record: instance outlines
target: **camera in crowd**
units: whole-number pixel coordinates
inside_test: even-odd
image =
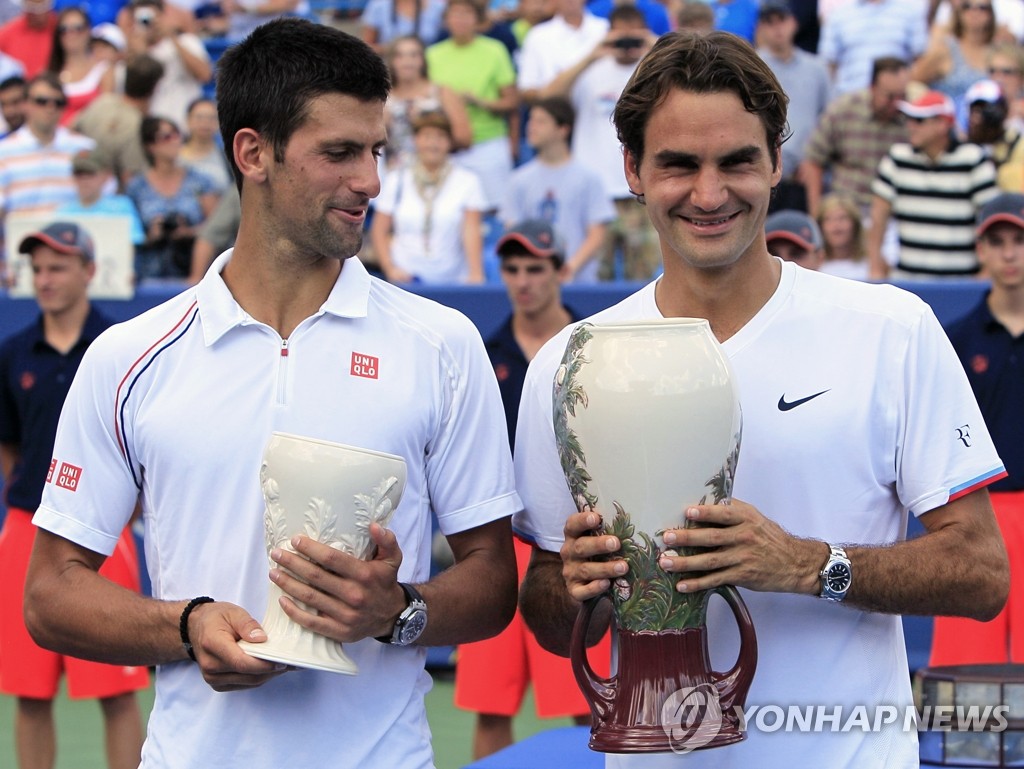
[[[153,7],[148,6],[144,6],[135,9],[134,14],[134,19],[137,24],[147,27],[152,25],[155,21],[157,13]]]
[[[611,46],[618,49],[627,49],[638,48],[642,46],[644,42],[644,39],[639,37],[625,36],[612,41]]]

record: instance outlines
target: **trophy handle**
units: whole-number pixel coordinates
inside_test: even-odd
[[[587,654],[586,639],[592,616],[597,606],[607,595],[601,595],[587,600],[582,604],[574,624],[570,644],[570,656],[572,669],[577,683],[589,705],[595,721],[604,721],[614,702],[615,678],[604,679],[597,675],[590,664]]]
[[[728,603],[738,624],[740,633],[740,647],[736,664],[725,674],[713,674],[715,687],[719,690],[721,708],[723,712],[732,710],[734,705],[744,703],[747,693],[752,682],[757,660],[757,642],[753,623],[748,610],[739,593],[733,586],[726,585],[715,589]]]

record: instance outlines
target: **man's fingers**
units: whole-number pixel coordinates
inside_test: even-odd
[[[397,571],[402,561],[403,555],[394,532],[376,523],[372,523],[369,528],[369,533],[372,540],[377,545],[377,550],[374,560],[387,562]]]

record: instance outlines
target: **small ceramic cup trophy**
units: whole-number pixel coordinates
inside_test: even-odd
[[[295,536],[302,534],[358,558],[367,559],[373,556],[375,547],[369,535],[370,523],[387,525],[402,496],[406,480],[406,463],[400,456],[303,437],[274,432],[267,443],[260,472],[260,482],[266,506],[264,518],[267,553],[276,548],[295,552],[289,541]],[[281,589],[270,582],[267,609],[262,625],[269,639],[263,643],[239,642],[244,651],[253,656],[294,666],[347,674],[358,674],[358,667],[344,652],[341,644],[304,628],[291,620],[280,607]]]
[[[604,514],[604,532],[619,537],[623,547],[611,557],[626,559],[630,570],[611,588],[618,647],[618,669],[611,679],[596,677],[586,657],[585,637],[598,598],[583,604],[571,641],[572,668],[595,718],[589,747],[603,752],[680,752],[728,744],[743,739],[734,707],[743,704],[756,666],[756,640],[750,617],[737,591],[731,587],[683,595],[674,588],[682,575],[665,572],[658,559],[667,549],[661,537],[666,529],[685,527],[684,509],[691,504],[729,502],[740,445],[741,417],[734,376],[705,319],[668,319],[622,324],[581,324],[570,337],[554,383],[554,426],[562,468],[579,511],[598,510]],[[705,611],[712,591],[724,596],[740,627],[741,649],[736,665],[724,674],[710,669]]]

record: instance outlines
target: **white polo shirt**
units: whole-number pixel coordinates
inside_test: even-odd
[[[733,493],[794,534],[840,544],[880,544],[905,540],[908,514],[922,515],[1005,474],[959,361],[928,305],[896,287],[865,284],[816,273],[783,261],[780,285],[762,310],[722,346],[735,371],[743,413],[743,433]],[[745,742],[723,748],[678,755],[608,756],[605,766],[650,769],[662,767],[904,767],[918,764],[916,731],[902,731],[902,722],[877,731],[838,731],[857,705],[909,707],[912,699],[900,616],[866,612],[807,596],[741,590],[756,627],[759,663],[746,705],[845,708],[836,732],[769,731],[751,724]],[[571,329],[565,330],[543,347],[530,366],[521,403],[515,453],[517,485],[526,509],[513,519],[516,529],[548,551],[560,548],[565,517],[576,510],[561,472],[552,427],[552,381]],[[726,672],[735,662],[739,645],[736,624],[721,600],[710,601],[708,633],[713,669]],[[653,282],[619,304],[591,318],[595,323],[660,318]],[[815,395],[794,408],[779,407]]]
[[[38,525],[97,552],[109,553],[141,494],[148,566],[155,598],[182,599],[205,594],[239,604],[259,620],[266,608],[268,564],[263,535],[264,506],[258,479],[263,448],[272,430],[304,435],[400,455],[408,462],[407,488],[390,524],[404,553],[398,579],[416,583],[428,579],[432,509],[446,534],[462,532],[519,510],[499,392],[479,334],[464,315],[370,277],[357,259],[349,259],[321,311],[300,323],[285,345],[275,330],[251,318],[234,300],[219,274],[232,254],[222,254],[200,285],[102,335],[90,348],[65,404],[54,452],[55,468],[34,521]],[[254,690],[224,694],[209,689],[194,663],[167,664],[158,668],[156,700],[143,753],[143,767],[242,766],[272,769],[283,767],[433,766],[423,698],[430,685],[423,648],[396,648],[368,639],[345,646],[361,671],[355,677],[303,670],[288,673]]]
[[[556,16],[531,28],[524,39],[519,55],[518,70],[518,87],[522,90],[539,89],[547,85],[559,74],[583,59],[606,35],[609,28],[609,21],[584,11],[581,25],[577,27],[571,25],[561,16]]]

